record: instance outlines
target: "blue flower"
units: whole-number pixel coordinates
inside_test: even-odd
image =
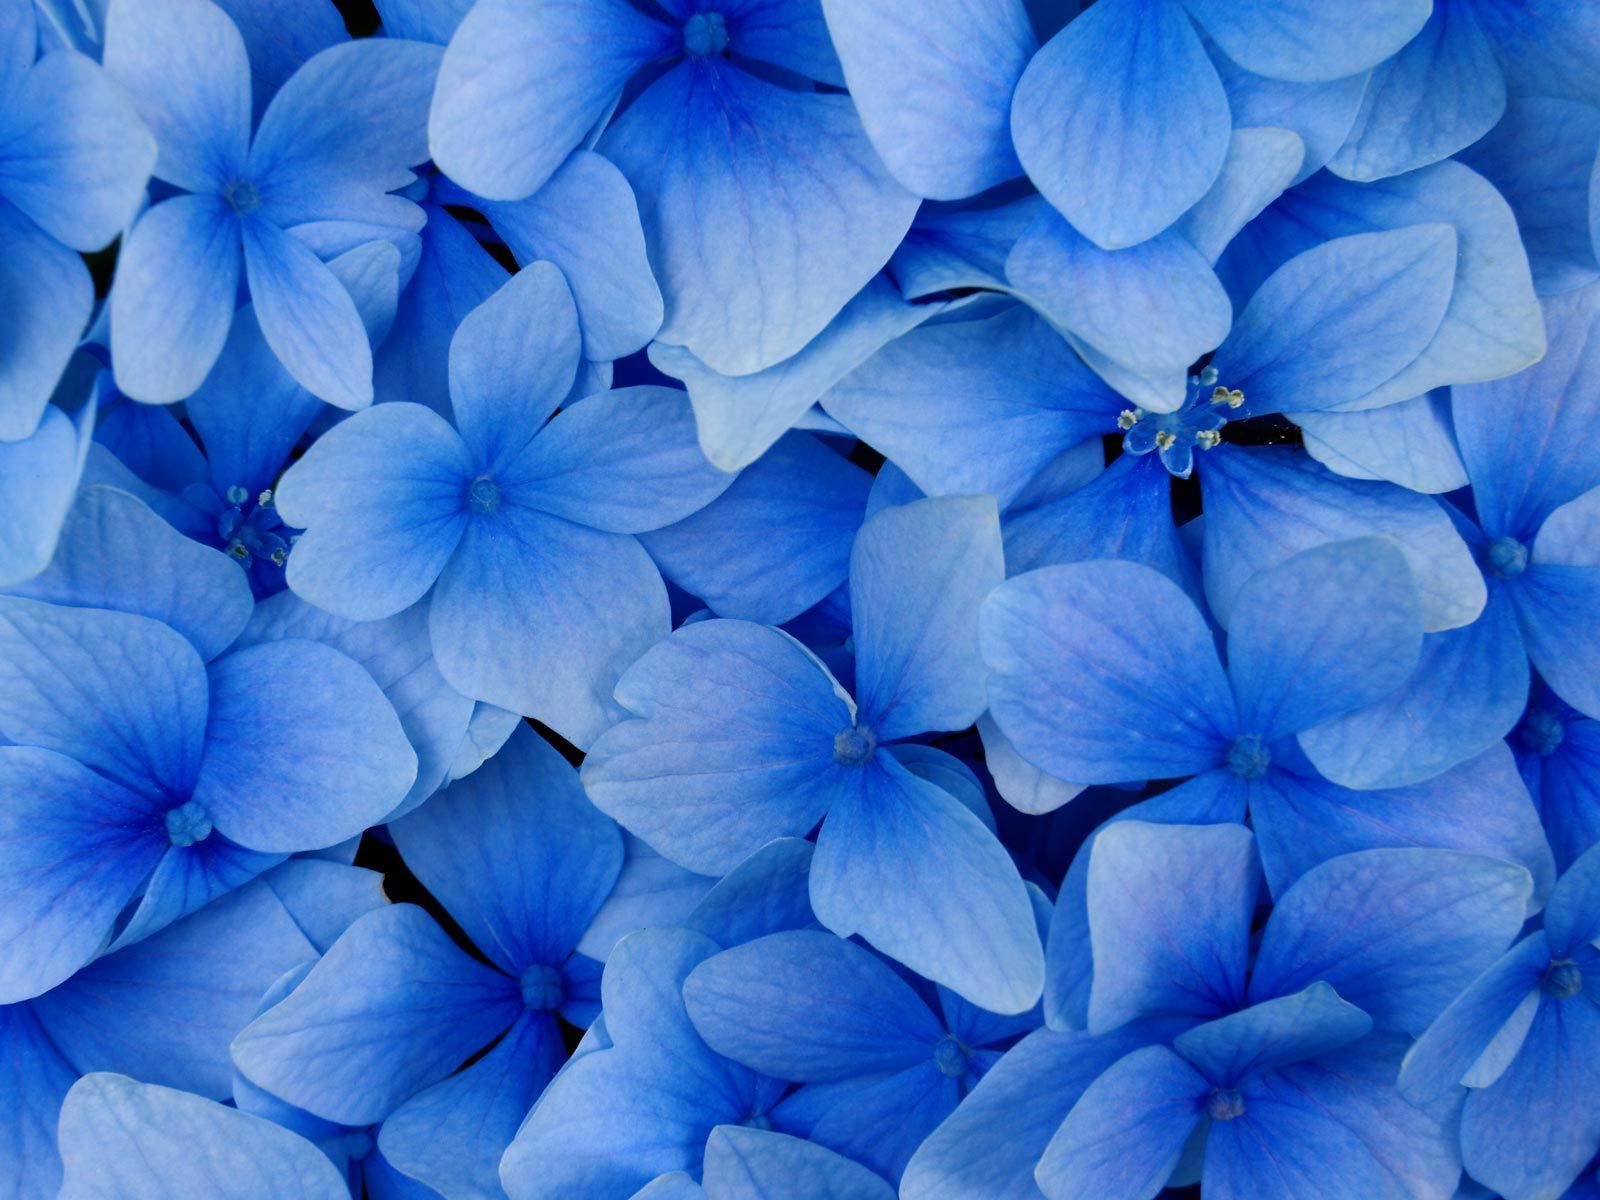
[[[39,35],[31,2],[11,0],[0,14],[0,347],[0,446],[31,437],[94,309],[94,291],[89,272],[77,252],[99,250],[114,239],[134,216],[156,155],[154,142],[132,107],[94,62],[73,50],[57,50],[35,61]]]
[[[1600,1091],[1591,1065],[1600,1051],[1600,948],[1600,848],[1592,848],[1577,860],[1552,891],[1544,913],[1544,927],[1516,944],[1442,1012],[1408,1053],[1399,1079],[1402,1090],[1420,1104],[1447,1092],[1460,1082],[1468,1087],[1460,1128],[1462,1160],[1469,1174],[1511,1200],[1557,1195],[1574,1182],[1600,1147]]]
[[[997,520],[991,498],[953,496],[885,510],[868,520],[856,537],[849,573],[855,656],[854,700],[820,661],[789,635],[742,621],[716,620],[686,624],[630,668],[616,687],[619,700],[633,715],[597,740],[584,767],[584,783],[595,803],[671,859],[695,871],[723,872],[772,837],[803,835],[822,821],[810,883],[811,903],[822,923],[841,937],[859,933],[881,951],[984,1008],[1007,1014],[1028,1010],[1037,998],[1042,965],[1029,899],[1015,868],[978,813],[938,783],[950,779],[948,755],[904,740],[929,731],[962,729],[986,707],[976,643],[977,603],[1003,576]]]
[[[1225,670],[1206,622],[1187,597],[1165,577],[1136,564],[1102,561],[1045,568],[1007,581],[984,604],[981,630],[992,716],[1018,754],[1056,777],[1082,784],[1193,777],[1145,804],[1146,819],[1182,822],[1242,821],[1248,809],[1274,895],[1318,863],[1345,851],[1403,844],[1449,845],[1522,861],[1546,887],[1552,874],[1549,850],[1505,748],[1452,777],[1414,788],[1356,792],[1333,784],[1318,772],[1318,726],[1387,696],[1410,675],[1423,641],[1410,573],[1391,543],[1365,538],[1307,550],[1253,577],[1239,590],[1231,613]],[[1471,795],[1475,819],[1461,826],[1437,815]]]
[[[412,905],[395,905],[357,920],[289,995],[250,1024],[234,1042],[234,1058],[246,1080],[314,1116],[354,1128],[378,1125],[378,1148],[394,1168],[448,1195],[493,1187],[498,1157],[566,1053],[556,1015],[583,1026],[595,1017],[600,964],[574,950],[623,865],[620,833],[583,796],[574,771],[525,724],[489,763],[389,827],[406,862],[465,932],[491,967],[461,951],[427,914]],[[455,1068],[486,1048],[488,1052],[460,1073]]]
[[[142,401],[172,402],[195,392],[215,362],[229,333],[243,276],[268,346],[305,390],[342,408],[358,408],[372,401],[371,348],[353,299],[323,260],[359,245],[414,231],[422,222],[416,205],[388,193],[413,181],[409,167],[426,158],[421,118],[439,51],[416,43],[379,39],[337,45],[319,53],[283,84],[252,131],[251,71],[242,37],[228,16],[208,0],[116,0],[107,14],[105,69],[124,87],[160,145],[154,175],[178,193],[155,204],[138,220],[122,249],[110,300],[112,358],[119,390]]]
[[[1508,740],[1518,760],[1519,769],[1538,807],[1559,868],[1565,870],[1590,847],[1600,842],[1600,722],[1588,719],[1543,689],[1535,697]]]
[[[789,357],[809,342],[888,259],[914,214],[918,201],[884,170],[848,97],[815,91],[810,80],[840,86],[844,81],[816,0],[771,0],[765,3],[670,0],[649,14],[622,0],[576,5],[560,0],[487,0],[476,5],[456,29],[442,63],[430,121],[432,157],[453,180],[491,200],[516,200],[536,191],[595,127],[606,126],[597,147],[632,183],[666,306],[660,340],[686,348],[716,371],[745,376]],[[636,76],[649,82],[613,120],[609,116]]]
[[[805,1084],[772,1110],[774,1127],[832,1148],[897,1181],[912,1153],[934,1126],[951,1113],[1010,1043],[1038,1026],[1038,1011],[1003,1018],[974,1007],[947,990],[918,988],[869,951],[822,931],[796,931],[765,936],[707,959],[684,982],[684,1003],[698,1033],[719,1053],[764,1074]]]
[[[720,1125],[712,1130],[706,1141],[702,1182],[698,1184],[687,1172],[673,1172],[660,1176],[634,1195],[633,1200],[740,1200],[757,1195],[764,1200],[893,1200],[894,1190],[866,1168],[819,1145],[780,1133],[744,1126]]]
[[[622,389],[586,398],[550,417],[568,395],[578,365],[579,331],[571,294],[555,266],[539,262],[521,271],[462,323],[450,346],[453,427],[431,409],[408,403],[383,404],[354,416],[325,434],[281,479],[274,497],[282,519],[305,530],[288,559],[288,584],[303,598],[349,620],[379,619],[408,607],[433,589],[429,618],[435,658],[446,679],[463,694],[535,717],[583,747],[615,718],[609,692],[623,669],[669,630],[665,587],[634,534],[679,520],[719,494],[733,480],[704,461],[683,393],[660,387]]]

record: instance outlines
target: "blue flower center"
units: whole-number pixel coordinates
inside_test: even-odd
[[[488,515],[498,510],[501,504],[501,492],[497,484],[487,476],[480,476],[472,481],[467,492],[467,503],[470,511],[477,515]]]
[[[1543,993],[1553,999],[1562,1000],[1575,996],[1583,989],[1583,980],[1580,968],[1569,960],[1552,963],[1547,971],[1541,985]]]
[[[167,811],[163,820],[171,843],[176,848],[185,848],[205,840],[213,831],[212,823],[206,810],[198,803],[192,799]]]
[[[694,57],[708,57],[722,53],[730,43],[724,15],[718,12],[701,12],[691,16],[685,24],[683,31],[684,47],[687,54]]]
[[[1155,451],[1169,474],[1186,479],[1192,472],[1195,448],[1210,449],[1221,443],[1220,431],[1228,422],[1227,411],[1238,409],[1245,400],[1240,390],[1215,386],[1218,375],[1215,368],[1209,367],[1189,380],[1190,392],[1183,406],[1171,413],[1151,413],[1139,407],[1123,410],[1118,419],[1118,426],[1125,431],[1122,447],[1129,453],[1141,456]]]
[[[236,485],[226,490],[224,506],[218,516],[217,531],[226,553],[242,564],[248,565],[254,560],[264,560],[280,567],[284,565],[290,546],[289,541],[275,531],[283,525],[273,503],[273,493],[269,490],[263,490],[252,504],[246,488]]]
[[[1564,724],[1555,713],[1542,709],[1529,712],[1517,730],[1517,738],[1524,747],[1542,757],[1547,757],[1555,753],[1564,741]]]
[[[536,1011],[549,1011],[558,1008],[564,998],[564,983],[559,969],[535,963],[522,974],[520,982],[522,999],[528,1009]]]
[[[375,1141],[369,1129],[357,1129],[349,1132],[328,1144],[326,1148],[335,1153],[342,1152],[349,1161],[360,1161],[368,1157],[374,1148]]]
[[[749,1115],[743,1123],[744,1127],[750,1128],[762,1131],[771,1131],[773,1127],[770,1117],[762,1112]]]
[[[967,1073],[970,1054],[968,1048],[953,1036],[947,1036],[934,1047],[934,1061],[940,1072],[948,1078],[959,1079]]]
[[[237,215],[246,216],[256,211],[261,207],[262,199],[256,187],[248,181],[237,180],[227,184],[223,191],[223,198]]]
[[[1272,760],[1270,751],[1261,737],[1254,734],[1244,734],[1235,739],[1228,752],[1227,765],[1232,772],[1244,779],[1251,780],[1262,778],[1267,772]]]
[[[1500,537],[1491,542],[1485,551],[1484,560],[1489,571],[1498,577],[1504,579],[1514,578],[1525,572],[1528,562],[1528,549],[1524,544],[1511,537]]]
[[[1245,1104],[1239,1092],[1230,1088],[1219,1088],[1211,1092],[1206,1101],[1206,1111],[1213,1121],[1231,1121],[1243,1115],[1245,1111]]]
[[[836,734],[833,747],[835,760],[842,765],[858,765],[869,759],[875,750],[876,740],[871,730],[857,726],[853,726]]]

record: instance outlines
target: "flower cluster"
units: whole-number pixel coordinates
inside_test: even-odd
[[[1597,1200],[1600,1176],[1600,3],[1565,0],[0,0],[0,1198],[25,1200]]]

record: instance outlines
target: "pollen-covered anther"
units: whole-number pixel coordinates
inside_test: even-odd
[[[1130,429],[1139,422],[1145,414],[1142,409],[1132,408],[1122,410],[1117,419],[1118,427],[1125,431]]]
[[[1216,430],[1203,430],[1196,434],[1196,444],[1207,450],[1214,448],[1221,443],[1221,432]]]
[[[1170,431],[1163,430],[1157,432],[1154,436],[1155,447],[1159,450],[1167,450],[1172,448],[1176,443],[1177,439],[1175,434]]]
[[[1218,386],[1212,393],[1212,404],[1224,404],[1231,409],[1238,409],[1244,404],[1245,396],[1241,389],[1234,389]]]

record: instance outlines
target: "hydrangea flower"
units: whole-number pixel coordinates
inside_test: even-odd
[[[35,434],[53,391],[91,315],[95,295],[89,272],[77,252],[97,251],[113,240],[133,217],[157,153],[151,135],[115,84],[88,58],[72,50],[57,50],[37,60],[38,30],[31,0],[6,0],[0,7],[0,348],[0,443],[16,442]]]
[[[574,771],[531,728],[522,724],[492,761],[389,827],[398,847],[412,869],[471,939],[479,958],[463,953],[422,909],[400,904],[360,918],[286,997],[253,1021],[234,1042],[234,1059],[249,1082],[320,1118],[353,1127],[378,1125],[378,1147],[394,1168],[448,1195],[493,1188],[498,1157],[565,1053],[556,1013],[582,1027],[593,1020],[600,964],[573,950],[614,883],[623,861],[620,833],[583,796]],[[454,1075],[460,1063],[487,1049],[483,1057]]]
[[[490,200],[516,200],[538,190],[595,126],[607,125],[597,147],[632,183],[666,307],[660,340],[687,348],[715,370],[740,376],[758,371],[798,352],[886,262],[914,214],[918,201],[884,170],[847,96],[817,92],[810,81],[840,86],[844,81],[816,0],[671,0],[650,13],[621,0],[576,5],[565,0],[493,0],[475,5],[456,30],[444,57],[429,124],[432,157],[455,181]],[[609,117],[636,77],[647,83],[613,119]]]
[[[658,572],[633,535],[681,519],[720,493],[732,480],[705,462],[694,437],[692,417],[681,394],[656,386],[593,395],[551,416],[568,395],[578,364],[579,332],[571,294],[555,266],[537,263],[521,271],[462,323],[451,344],[451,396],[455,426],[422,405],[390,402],[356,415],[323,436],[279,481],[275,505],[285,521],[305,529],[289,557],[288,582],[299,596],[348,620],[393,616],[431,591],[430,628],[436,660],[446,679],[463,694],[536,717],[578,745],[587,745],[613,718],[609,691],[623,668],[668,630],[667,599]]]
[[[208,0],[114,0],[106,20],[105,68],[126,91],[160,146],[153,174],[177,191],[141,216],[123,248],[110,301],[112,358],[119,390],[142,401],[171,402],[192,394],[210,370],[229,335],[241,280],[246,283],[266,342],[291,376],[311,393],[343,408],[358,409],[372,400],[372,350],[353,300],[323,260],[361,244],[416,231],[423,215],[412,203],[389,193],[415,178],[408,168],[426,159],[422,118],[438,50],[389,38],[352,42],[325,49],[287,80],[257,122],[252,121],[251,71],[243,39],[230,17]]]
[[[757,1128],[723,1125],[715,1127],[707,1139],[702,1182],[698,1183],[687,1173],[674,1172],[661,1176],[635,1193],[634,1200],[805,1200],[893,1200],[894,1189],[864,1167],[815,1143]]]
[[[584,766],[584,784],[597,805],[673,860],[694,870],[724,871],[773,836],[802,835],[822,821],[810,883],[812,905],[824,925],[844,937],[856,933],[915,971],[998,1013],[1018,1013],[1034,1005],[1042,966],[1031,907],[1017,871],[980,817],[937,782],[941,755],[904,740],[927,731],[963,729],[984,709],[982,669],[975,646],[977,603],[1003,576],[997,519],[991,498],[950,497],[884,510],[863,524],[852,551],[849,600],[854,622],[856,701],[813,654],[780,630],[721,619],[687,624],[640,659],[617,684],[618,701],[634,715],[596,741]]]

